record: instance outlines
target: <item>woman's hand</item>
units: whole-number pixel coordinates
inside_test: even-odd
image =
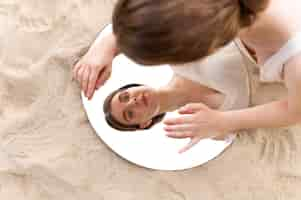
[[[180,139],[185,138],[190,138],[191,140],[188,145],[187,145],[178,152],[182,153],[188,150],[200,141],[201,139],[218,137],[220,136],[224,136],[226,131],[224,129],[223,124],[223,116],[221,111],[211,109],[205,105],[201,103],[196,103],[194,104],[189,104],[179,109],[180,117],[163,120],[166,126],[163,130],[167,131],[167,136],[172,138],[176,138]]]
[[[101,39],[103,40],[97,43],[98,44],[93,44],[89,50],[75,65],[73,69],[73,77],[79,82],[84,93],[87,98],[90,99],[93,97],[95,90],[102,86],[109,78],[111,74],[113,60],[116,54],[115,45],[110,35]]]

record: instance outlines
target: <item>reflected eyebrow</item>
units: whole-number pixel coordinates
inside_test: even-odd
[[[125,90],[121,91],[119,91],[118,94],[118,99],[120,103],[125,103],[121,101],[123,101],[121,98],[123,94],[127,93],[127,94],[129,93]]]
[[[129,122],[129,120],[128,119],[125,111],[122,111],[122,116],[125,121]],[[118,97],[117,98],[120,104],[121,103],[122,103],[120,99],[120,96],[122,92],[118,92],[118,93],[114,95]]]

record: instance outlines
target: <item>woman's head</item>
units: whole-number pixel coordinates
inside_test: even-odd
[[[225,45],[235,38],[241,28],[252,25],[260,12],[261,12],[267,7],[269,0],[119,0],[114,10],[113,17],[113,30],[116,37],[119,50],[138,63],[150,65],[154,64],[179,64],[194,61],[209,55],[217,49]]]
[[[138,84],[129,84],[111,93],[106,99],[104,103],[103,108],[105,115],[106,120],[109,125],[114,128],[118,130],[125,131],[131,131],[150,128],[154,125],[162,120],[165,114],[158,114],[159,110],[159,100],[157,96],[156,92],[152,87],[145,86]]]

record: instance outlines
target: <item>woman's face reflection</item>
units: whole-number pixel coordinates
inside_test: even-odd
[[[142,126],[151,122],[152,118],[158,114],[159,100],[155,90],[153,88],[146,86],[139,86],[137,87],[132,87],[116,93],[112,99],[111,104],[111,113],[114,118],[121,123],[125,125],[131,125],[138,124]]]

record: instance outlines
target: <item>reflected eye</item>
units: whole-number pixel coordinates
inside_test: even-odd
[[[121,92],[118,97],[120,102],[125,103],[129,101],[130,97],[129,92],[125,91],[123,92]]]

